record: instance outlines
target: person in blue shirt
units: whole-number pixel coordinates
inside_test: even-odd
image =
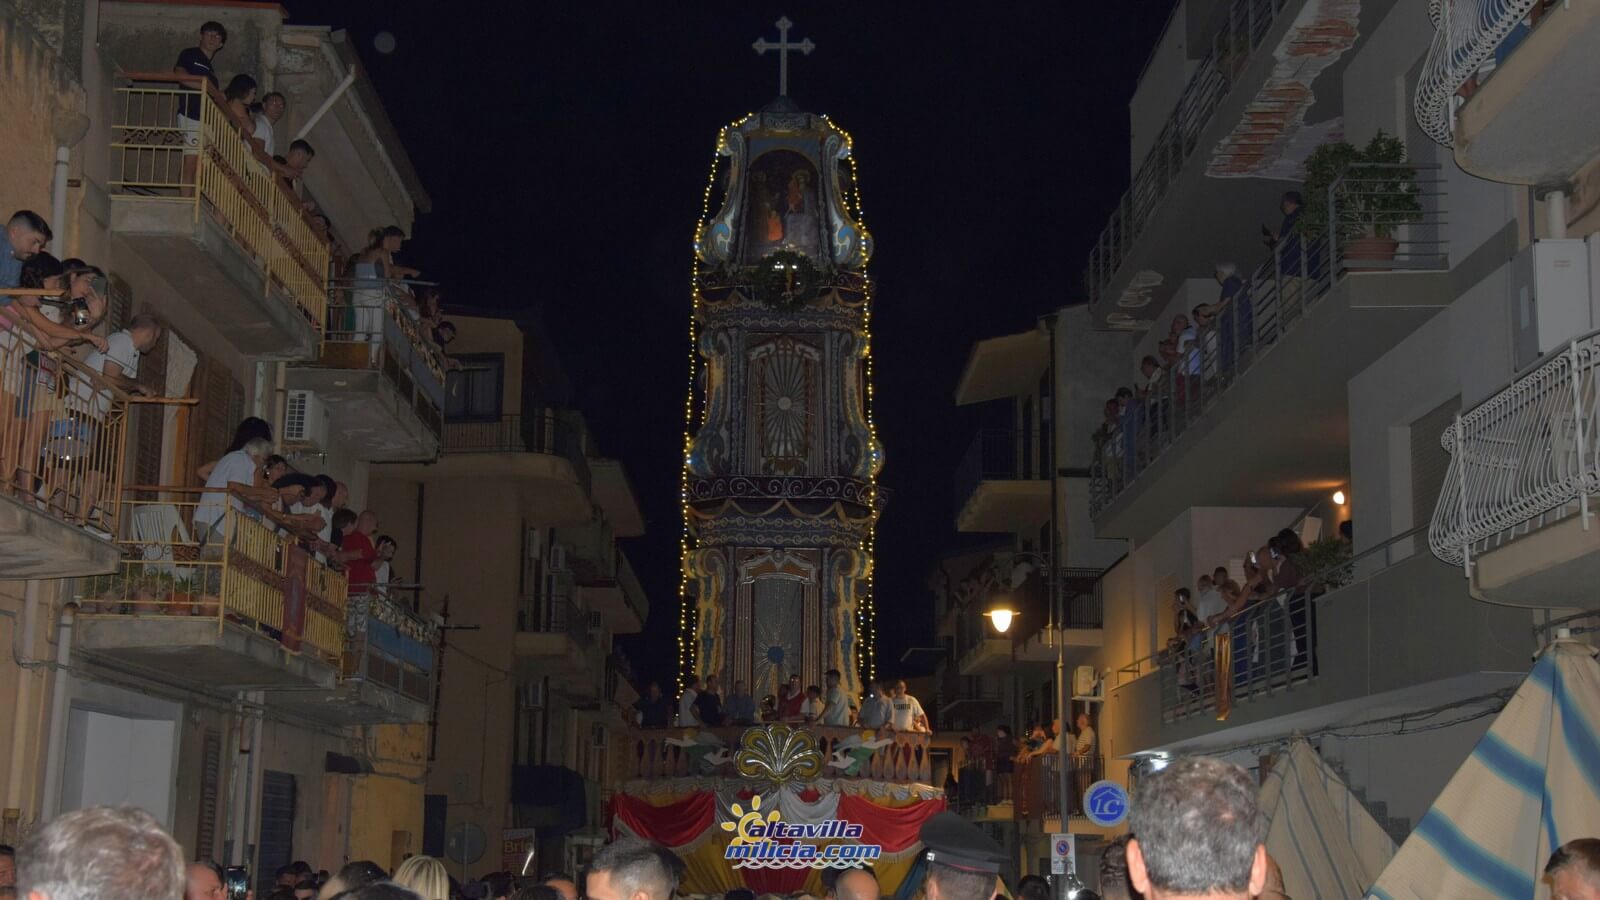
[[[211,88],[220,91],[221,85],[215,71],[213,58],[227,42],[227,30],[220,22],[208,21],[201,25],[198,45],[182,50],[174,65],[173,71],[178,74],[203,78]],[[177,104],[177,127],[183,134],[184,148],[182,183],[187,186],[194,185],[198,166],[201,112],[201,101],[198,93],[181,97]]]
[[[53,237],[50,227],[42,217],[29,210],[18,210],[8,219],[5,228],[0,231],[0,288],[19,287],[24,262],[43,250]],[[11,302],[11,297],[0,295],[0,306]]]

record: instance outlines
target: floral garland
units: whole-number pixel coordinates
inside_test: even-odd
[[[353,636],[365,634],[368,619],[391,626],[402,636],[429,645],[437,644],[441,631],[436,623],[419,617],[394,602],[373,593],[365,593],[351,596],[348,601],[347,633]]]
[[[810,301],[824,281],[823,274],[806,254],[790,250],[779,250],[764,257],[758,264],[747,268],[743,274],[748,277],[753,298],[766,305],[785,310],[798,309]]]

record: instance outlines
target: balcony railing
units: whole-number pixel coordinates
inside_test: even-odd
[[[434,434],[442,433],[446,381],[441,354],[417,315],[417,304],[407,283],[391,279],[353,279],[336,280],[331,286],[327,320],[317,365],[324,367],[379,370]]]
[[[518,630],[525,632],[555,634],[565,634],[580,646],[588,646],[591,642],[587,617],[579,607],[570,600],[561,598],[553,599],[536,596],[527,596],[522,599],[518,609]]]
[[[571,464],[585,490],[589,490],[593,480],[586,456],[586,443],[582,426],[574,417],[557,410],[547,410],[534,416],[508,415],[486,420],[451,420],[446,423],[443,449],[445,453],[535,453],[560,456]]]
[[[657,780],[698,776],[738,777],[732,755],[738,750],[746,725],[695,728],[695,741],[686,740],[684,729],[635,729],[629,738],[621,743],[624,754],[617,767],[623,779]],[[813,735],[824,762],[821,778],[845,778],[927,784],[931,777],[928,733],[879,732],[874,740],[885,742],[877,747],[861,746],[863,730],[852,726],[792,725]]]
[[[1600,334],[1599,330],[1577,338],[1487,400],[1460,414],[1441,436],[1441,444],[1452,456],[1429,529],[1429,544],[1438,558],[1470,568],[1474,556],[1530,530],[1578,514],[1589,520],[1592,494],[1600,493],[1600,390],[1596,380],[1600,364]]]
[[[1217,111],[1289,0],[1232,0],[1227,20],[1212,38],[1210,52],[1198,63],[1180,98],[1091,250],[1084,278],[1090,303],[1098,303],[1149,220],[1196,150],[1200,148],[1200,138]]]
[[[213,216],[262,271],[269,293],[274,282],[282,287],[308,321],[319,330],[326,319],[329,248],[313,229],[298,199],[279,182],[268,161],[231,121],[220,96],[201,79],[166,73],[127,75],[133,85],[117,88],[112,140],[110,186],[115,193],[192,206],[195,222],[203,213]],[[198,118],[198,125],[186,127],[178,122],[178,115]],[[185,173],[185,157],[196,160]]]
[[[1437,167],[1363,165],[1346,171],[1327,188],[1328,220],[1313,237],[1298,234],[1279,243],[1253,271],[1222,288],[1232,295],[1218,302],[1209,323],[1195,325],[1195,339],[1128,404],[1116,425],[1098,435],[1090,507],[1095,516],[1105,509],[1216,403],[1246,373],[1306,317],[1308,310],[1349,274],[1385,271],[1432,271],[1448,269],[1445,209],[1445,182]]]
[[[0,333],[0,485],[24,503],[54,517],[82,526],[109,537],[118,533],[122,476],[130,397],[70,356],[54,351],[41,351],[30,336],[17,327]]]
[[[1419,126],[1434,141],[1447,146],[1452,145],[1456,94],[1463,85],[1476,76],[1484,65],[1499,54],[1506,38],[1518,30],[1527,16],[1543,0],[1430,0],[1428,10],[1437,30],[1424,65],[1414,97],[1414,113]]]
[[[1266,595],[1214,626],[1174,636],[1163,649],[1117,669],[1116,687],[1156,672],[1160,679],[1161,715],[1166,722],[1203,712],[1221,713],[1240,700],[1271,694],[1316,676],[1319,663],[1318,614],[1328,597],[1352,584],[1369,580],[1398,562],[1414,556],[1413,546],[1424,530],[1420,527],[1397,535],[1350,558],[1303,576],[1291,587]]]
[[[161,499],[123,499],[118,542],[123,548],[123,567],[116,574],[79,579],[81,613],[99,617],[190,617],[214,620],[219,633],[229,625],[248,629],[278,642],[289,651],[311,655],[337,666],[345,649],[347,586],[345,576],[321,563],[302,545],[307,535],[298,535],[273,515],[235,497],[224,500],[198,497],[199,490],[168,487],[130,488],[139,495],[159,495]],[[204,544],[193,521],[197,509],[223,507],[220,537]]]
[[[955,483],[957,509],[961,508],[982,482],[1047,479],[1046,462],[1041,459],[1040,432],[1036,429],[984,429],[975,434],[957,469]]]
[[[346,680],[359,680],[386,688],[410,699],[424,703],[431,702],[435,656],[440,636],[439,625],[415,611],[418,607],[416,589],[385,587],[349,597],[346,625],[347,640],[343,660],[343,675]]]

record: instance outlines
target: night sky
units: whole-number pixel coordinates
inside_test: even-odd
[[[894,675],[903,649],[932,642],[932,596],[925,584],[940,555],[968,538],[955,533],[953,471],[979,423],[978,411],[953,407],[953,390],[972,341],[1031,327],[1037,315],[1080,300],[1085,254],[1129,180],[1127,101],[1174,0],[981,4],[762,2],[551,3],[288,1],[294,22],[349,28],[434,205],[419,221],[405,259],[445,286],[446,301],[542,313],[602,452],[625,462],[648,522],[648,535],[624,544],[652,604],[647,633],[618,639],[641,677],[671,681],[676,654],[679,460],[686,381],[691,240],[719,128],[774,98],[778,61],[751,48],[785,13],[817,48],[808,58],[791,54],[790,93],[806,110],[830,115],[855,138],[866,222],[876,241],[874,331],[876,419],[888,461],[881,480],[894,494],[880,527],[877,576],[880,674]],[[396,38],[393,53],[380,54],[372,39],[385,30]]]

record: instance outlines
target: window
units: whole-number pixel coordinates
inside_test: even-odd
[[[446,372],[446,390],[445,415],[449,421],[481,421],[498,420],[503,414],[504,354],[459,354],[454,357],[462,366],[461,370]]]

